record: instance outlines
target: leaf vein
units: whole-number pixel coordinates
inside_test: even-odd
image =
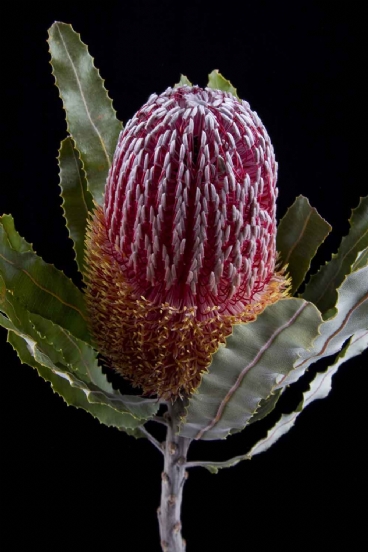
[[[80,187],[83,204],[85,208],[87,217],[88,217],[89,212],[86,201],[85,196],[84,190],[82,177],[81,174],[81,170],[79,166],[78,160],[75,153],[75,148],[70,143],[71,147],[72,153],[73,158],[76,168],[78,176]]]
[[[322,355],[326,350],[330,342],[346,325],[353,312],[363,304],[368,298],[368,293],[366,293],[357,304],[352,307],[348,312],[339,327],[329,336],[321,350],[316,354],[310,357],[305,359],[299,364],[294,367],[298,368],[310,360],[311,358],[315,358]]]
[[[16,265],[17,264],[4,257],[0,252],[0,257],[6,262],[22,272],[27,275],[30,279],[38,288],[54,297],[64,305],[71,308],[72,309],[79,313],[84,320],[87,321],[87,319],[85,315],[75,306],[64,301],[57,295],[48,289],[40,285],[31,275],[27,270]]]
[[[77,83],[79,89],[83,104],[85,108],[87,116],[94,130],[97,135],[100,142],[106,158],[109,168],[111,165],[110,157],[108,153],[103,139],[98,129],[94,123],[90,113],[88,107],[78,75],[75,66],[71,57],[68,50],[59,27],[59,25],[56,25],[57,28],[67,56],[69,60],[76,79]]]
[[[301,230],[300,234],[298,238],[290,249],[286,258],[285,260],[284,258],[284,264],[288,264],[287,263],[291,256],[293,252],[296,247],[300,242],[304,234],[312,214],[312,211],[310,211]]]
[[[346,258],[357,246],[360,241],[364,238],[368,231],[368,229],[367,229],[352,246],[345,254],[340,257],[339,257],[337,261],[339,266],[337,271],[334,271],[334,272],[330,280],[329,280],[319,296],[314,302],[316,304],[320,301],[324,294],[328,289],[331,285],[332,287],[334,283],[338,278],[339,274],[343,268],[343,262]]]
[[[251,368],[255,366],[268,348],[275,340],[282,331],[290,326],[298,317],[308,304],[309,303],[304,303],[285,324],[281,326],[272,334],[268,340],[260,349],[252,361],[246,366],[243,369],[238,376],[237,380],[230,389],[222,401],[214,417],[205,428],[201,429],[196,436],[195,439],[201,439],[206,432],[213,428],[215,424],[219,422],[226,406],[236,391],[240,386],[245,376]]]

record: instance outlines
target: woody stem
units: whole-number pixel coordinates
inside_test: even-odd
[[[187,473],[184,466],[186,462],[187,453],[191,440],[183,437],[179,437],[176,433],[182,407],[182,401],[178,400],[173,404],[168,404],[168,410],[166,414],[167,426],[168,424],[166,440],[164,444],[164,469],[162,476],[161,502],[158,512],[158,517],[160,532],[162,552],[185,552],[186,548],[185,540],[182,538],[181,527],[181,507],[184,483],[187,477]]]

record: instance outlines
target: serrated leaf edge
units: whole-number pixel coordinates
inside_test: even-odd
[[[1,258],[3,258],[5,262],[14,266],[29,277],[34,284],[41,289],[54,297],[58,300],[64,305],[69,307],[78,312],[85,321],[88,322],[88,318],[76,307],[64,301],[54,293],[40,285],[26,270],[17,266],[12,262],[1,254],[0,253]],[[6,239],[10,249],[19,255],[25,255],[31,253],[35,254],[44,264],[54,269],[68,279],[71,284],[84,296],[83,292],[75,285],[71,278],[68,277],[63,271],[59,269],[52,263],[48,263],[34,250],[32,245],[30,244],[32,250],[21,252],[17,251],[12,247],[8,237],[8,235],[4,227],[1,223],[1,216],[0,219],[0,224],[4,230],[6,237]],[[12,290],[7,290],[13,293]],[[16,229],[15,227],[15,231],[18,232]],[[24,238],[22,238],[28,243]]]
[[[352,220],[354,212],[358,210],[362,201],[368,196],[360,196],[359,202],[357,206],[351,210],[350,216],[348,220],[349,224],[349,229],[347,233],[341,239],[340,244],[336,253],[332,253],[330,259],[325,261],[314,274],[310,275],[310,277],[306,283],[307,287],[311,283],[312,279],[316,278],[323,269],[326,266],[338,256],[343,243],[348,236],[352,227]],[[345,276],[339,287],[341,287],[342,283],[351,272],[351,269],[356,261],[359,254],[364,249],[358,252],[356,258],[352,262],[349,268],[349,272]],[[326,287],[316,301],[317,302],[321,299],[326,290]],[[368,231],[368,230],[358,239],[357,244]],[[299,294],[299,297],[303,298],[303,294]],[[350,251],[342,258],[344,259]],[[335,305],[330,308],[335,308],[336,304]],[[341,271],[341,265],[339,269]],[[329,286],[331,283],[329,281]]]
[[[103,404],[103,405],[111,408],[122,415],[122,411],[114,407],[114,402],[124,405],[127,409],[126,414],[130,414],[134,419],[148,421],[148,418],[138,416],[136,413],[132,412],[127,404],[129,396],[123,396],[120,391],[112,388],[114,392],[110,393],[99,388],[98,384],[93,381],[93,377],[90,372],[88,365],[85,361],[79,348],[77,343],[72,340],[70,332],[58,325],[60,329],[77,349],[79,353],[80,358],[84,365],[92,385],[99,389],[89,389],[89,393],[85,392],[88,400],[91,404]],[[37,335],[55,349],[55,351],[61,354],[65,362],[65,366],[69,368],[73,371],[73,374],[77,374],[78,370],[70,363],[65,359],[62,348],[58,347],[56,343],[38,331],[32,320],[29,320],[30,323]],[[90,400],[90,395],[94,396],[99,394],[113,404],[110,405]],[[78,381],[83,385],[88,386],[88,384],[82,380],[80,380],[75,376]],[[146,403],[147,403],[147,399],[140,397]],[[139,398],[136,394],[131,396]],[[109,383],[107,380],[106,375],[104,375],[107,383]],[[76,340],[83,341],[78,338],[75,337]],[[69,384],[73,387],[73,382]],[[155,402],[154,398],[151,403]]]
[[[123,125],[121,121],[117,118],[117,112],[114,108],[112,99],[109,95],[109,93],[105,86],[105,80],[100,76],[100,71],[96,66],[94,62],[95,60],[88,50],[88,45],[82,41],[80,33],[74,30],[73,25],[59,21],[55,21],[48,31],[49,35],[47,41],[49,48],[48,52],[50,56],[49,65],[50,63],[52,69],[51,72],[54,78],[57,89],[62,103],[62,107],[65,113],[65,118],[67,125],[67,131],[69,136],[73,136],[70,128],[70,124],[61,94],[57,78],[52,65],[52,61],[53,57],[51,53],[50,44],[51,39],[50,35],[50,31],[53,25],[56,25],[59,33],[61,35],[59,28],[59,24],[68,26],[78,37],[81,44],[85,49],[91,59],[93,68],[96,70],[98,76],[101,80],[102,87],[106,93],[106,96],[115,115],[117,120]],[[77,80],[86,109],[87,113],[92,125],[96,130],[106,156],[109,168],[113,162],[108,153],[106,146],[102,138],[90,115],[82,93],[82,90],[79,84],[78,76],[76,76]],[[79,159],[82,165],[83,170],[86,177],[88,191],[94,197],[92,191],[90,190],[85,165],[80,151],[77,146],[75,148],[79,155]],[[62,39],[66,52],[68,53],[63,39]],[[74,72],[75,72],[74,65],[71,60]],[[70,58],[69,53],[68,56]]]
[[[218,69],[213,69],[208,75],[208,81],[207,87],[211,88],[213,88],[208,86],[209,85],[209,81],[211,77],[211,75],[215,74],[219,76],[226,82],[229,87],[233,89],[235,93],[227,91],[227,93],[229,93],[231,94],[239,100],[240,100],[237,90],[232,84],[229,79],[226,79]]]
[[[316,335],[313,339],[310,347],[305,351],[311,351],[314,347],[314,343],[320,334],[320,328],[323,323],[323,320],[320,312],[314,304],[303,299],[304,302],[292,318],[294,322],[308,305],[312,305],[320,315],[321,321],[317,329]],[[184,406],[184,413],[180,420],[180,428],[185,424],[187,419],[189,406],[189,400]],[[211,428],[207,427],[211,424],[207,424],[206,428],[200,430],[194,439],[198,440],[201,439],[202,435],[217,424],[217,420]],[[234,334],[231,332],[225,339],[225,343],[219,345],[218,349],[211,355],[211,362],[209,368],[212,363],[212,358],[221,347],[226,347],[227,339]],[[281,382],[276,382],[265,400],[268,400],[274,392],[279,386]],[[261,398],[254,412],[254,413],[245,425],[240,431],[243,431],[248,425],[251,419],[256,413],[260,407]],[[261,312],[254,321],[234,324],[233,327],[238,326],[247,325],[255,322],[264,311]],[[299,352],[295,360],[292,368],[289,373],[291,373],[296,368],[295,364],[301,356],[302,352]],[[231,436],[231,428],[229,428],[228,433],[220,440],[224,440]],[[193,394],[200,394],[200,385],[195,389]],[[210,372],[209,371],[202,373],[202,377]],[[291,297],[289,298],[285,298],[282,300],[292,299],[296,298]],[[224,400],[223,399],[218,410],[218,412]],[[217,417],[217,413],[216,415],[210,423]]]
[[[62,210],[62,215],[65,221],[65,226],[68,232],[68,236],[72,243],[72,247],[74,252],[74,259],[77,265],[79,271],[83,276],[83,265],[80,267],[77,258],[77,252],[74,240],[71,235],[65,208],[65,199],[63,196],[63,189],[61,184],[62,180],[61,175],[61,151],[63,146],[68,140],[72,140],[73,156],[74,160],[75,158],[78,174],[79,172],[79,168],[77,164],[77,160],[74,154],[74,149],[78,154],[78,160],[81,161],[80,154],[75,142],[74,138],[70,135],[69,135],[61,141],[60,146],[58,150],[58,154],[57,158],[59,170],[59,187],[61,191],[59,195],[62,200],[61,206]],[[92,217],[93,212],[89,211],[86,201],[85,195],[83,189],[81,178],[79,178],[80,182],[82,195],[83,199],[83,203],[85,207],[87,215],[87,221]],[[80,168],[83,173],[85,179],[87,184],[87,188],[86,192],[90,195],[95,206],[95,204],[92,195],[88,188],[88,181],[86,173],[83,164]],[[85,242],[85,235],[84,240]]]
[[[332,227],[325,218],[321,216],[317,209],[310,204],[309,200],[305,195],[299,194],[295,199],[293,203],[288,208],[285,214],[279,222],[277,229],[278,233],[281,224],[291,210],[295,205],[298,199],[302,199],[306,201],[308,206],[311,210],[305,222],[301,232],[298,238],[294,243],[292,248],[289,251],[286,259],[282,259],[282,266],[287,268],[290,257],[298,244],[304,235],[306,229],[309,221],[313,213],[317,215],[329,228],[327,233],[322,242],[315,247],[312,253],[312,257],[310,258],[307,270],[304,277],[302,281],[295,290],[295,293],[300,286],[301,286],[309,272],[311,266],[311,262],[315,256],[318,250],[323,244],[326,239],[332,230]]]

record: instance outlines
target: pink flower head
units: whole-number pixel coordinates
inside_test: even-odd
[[[127,124],[119,139],[112,166],[107,180],[104,207],[96,210],[88,241],[89,268],[87,293],[93,332],[100,349],[115,368],[147,392],[167,396],[189,393],[196,387],[213,354],[235,323],[250,321],[268,304],[277,300],[285,291],[285,279],[275,271],[276,255],[275,241],[276,229],[277,166],[270,138],[256,113],[251,111],[247,102],[236,99],[232,94],[206,88],[184,86],[167,90],[158,96],[154,94]]]

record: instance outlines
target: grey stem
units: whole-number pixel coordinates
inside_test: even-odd
[[[191,440],[175,434],[182,410],[182,402],[178,399],[173,405],[167,404],[168,410],[166,416],[168,426],[166,440],[164,448],[164,469],[162,476],[161,502],[158,512],[158,516],[161,541],[161,545],[163,552],[185,552],[186,548],[186,544],[181,532],[181,507],[184,483],[187,477],[187,473],[184,466],[186,462],[187,453]]]

